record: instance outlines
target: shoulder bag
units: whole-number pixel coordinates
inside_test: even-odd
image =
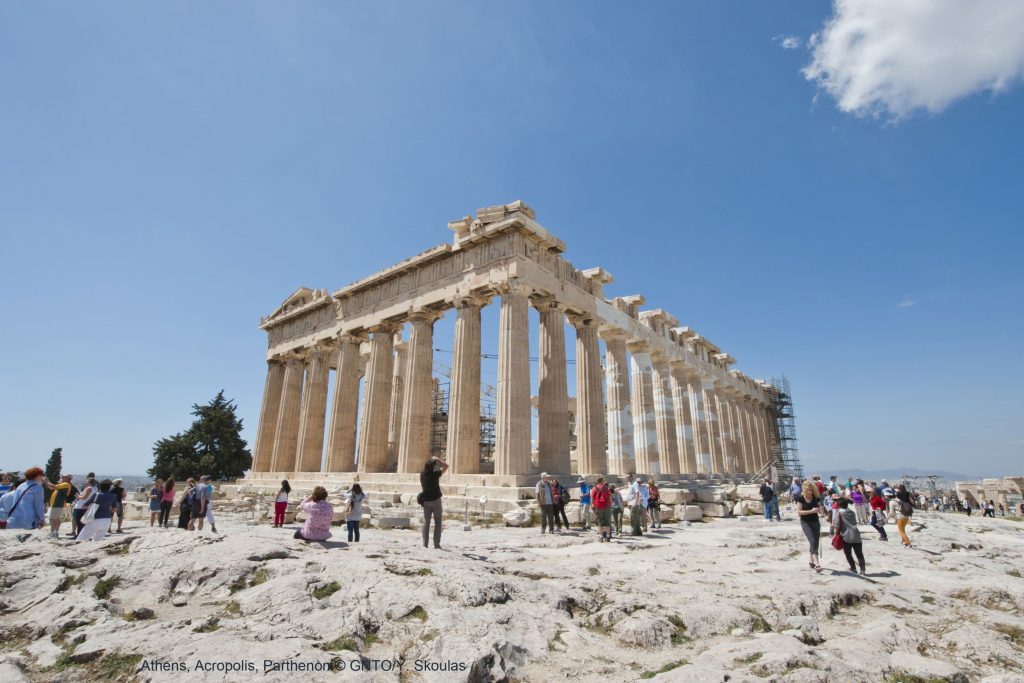
[[[839,518],[840,522],[839,527],[837,531],[832,538],[832,545],[835,550],[840,551],[844,550],[844,542],[842,537],[843,523],[842,514]]]
[[[96,501],[96,493],[90,499],[92,502],[87,506],[86,511],[82,516],[81,521],[82,524],[87,524],[95,520],[96,515],[99,509],[99,505]]]

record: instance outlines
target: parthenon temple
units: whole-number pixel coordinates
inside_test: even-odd
[[[578,270],[562,256],[567,246],[537,222],[533,210],[521,201],[487,208],[449,223],[454,239],[332,292],[299,288],[259,325],[268,334],[267,372],[251,479],[341,479],[351,476],[409,482],[433,453],[448,460],[453,481],[515,487],[534,480],[538,472],[589,475],[651,474],[668,480],[748,475],[768,470],[780,438],[773,414],[773,386],[733,368],[735,358],[663,309],[644,310],[645,298],[638,294],[608,297],[605,290],[614,277],[601,267]],[[498,305],[496,409],[493,418],[493,452],[482,449],[481,366],[482,344],[481,309]],[[434,403],[434,325],[448,308],[456,310],[443,452],[436,452]],[[530,307],[539,313],[538,396],[531,396]],[[575,331],[575,399],[569,397],[566,349],[566,319]]]

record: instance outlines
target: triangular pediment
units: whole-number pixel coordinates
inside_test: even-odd
[[[268,316],[264,320],[265,323],[303,307],[316,300],[323,298],[326,294],[326,290],[316,290],[305,287],[300,287],[294,292],[276,309]]]

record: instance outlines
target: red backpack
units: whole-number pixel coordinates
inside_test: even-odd
[[[602,485],[595,488],[592,493],[594,506],[596,508],[604,508],[610,506],[610,493],[607,485]]]

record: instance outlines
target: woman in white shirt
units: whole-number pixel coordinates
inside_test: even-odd
[[[288,503],[288,499],[291,489],[288,480],[282,480],[280,488],[275,500],[274,519],[273,527],[283,527]]]

